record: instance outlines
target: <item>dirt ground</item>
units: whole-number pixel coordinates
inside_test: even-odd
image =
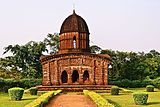
[[[88,97],[83,95],[75,95],[61,94],[63,95],[59,95],[55,97],[52,99],[51,100],[48,104],[49,105],[44,106],[47,107],[97,107],[93,101]]]

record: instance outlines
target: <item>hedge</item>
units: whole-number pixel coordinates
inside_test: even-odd
[[[115,86],[112,86],[111,89],[111,95],[118,95],[119,93],[119,87]]]
[[[144,80],[142,81],[138,80],[134,80],[122,79],[124,80],[110,81],[109,82],[110,85],[115,85],[119,87],[130,88],[135,88],[146,87],[148,85],[153,85],[154,84],[152,80]],[[157,80],[156,82],[158,82]]]
[[[152,85],[147,85],[146,87],[146,91],[149,92],[154,92],[154,86]]]
[[[24,89],[23,88],[15,87],[14,88],[10,88],[8,91],[9,95],[12,101],[13,100],[21,100],[22,96],[23,98]]]
[[[30,95],[37,95],[38,89],[37,87],[32,87],[29,89]]]
[[[92,91],[84,90],[83,91],[84,95],[88,96],[95,102],[98,107],[115,107],[115,106],[111,104],[101,96],[98,94]]]
[[[63,90],[59,90],[55,91],[50,91],[42,95],[36,99],[32,102],[26,105],[25,107],[44,107],[53,96],[55,96],[61,92]]]
[[[36,86],[36,85],[40,85],[42,82],[42,80],[40,79],[23,79],[19,80],[11,79],[4,79],[0,78],[0,91],[4,92],[8,92],[8,89],[15,87],[19,87],[27,89],[28,88]]]
[[[148,96],[148,94],[146,93],[133,93],[133,96],[135,104],[139,105],[143,105],[147,104]]]

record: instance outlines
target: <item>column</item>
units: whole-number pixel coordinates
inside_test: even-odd
[[[83,84],[83,76],[82,67],[80,67],[78,72],[79,74],[79,84]]]
[[[69,67],[67,74],[68,72],[68,84],[72,84],[72,77],[70,76],[72,76],[71,72],[72,74],[71,67]]]
[[[104,85],[108,85],[108,63],[106,62],[104,62],[104,69],[103,67],[104,71]]]

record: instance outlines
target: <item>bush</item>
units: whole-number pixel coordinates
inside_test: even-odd
[[[139,105],[143,105],[147,104],[148,96],[148,94],[144,93],[134,93],[133,96],[135,104]]]
[[[160,77],[159,77],[153,80],[153,82],[154,86],[159,89],[160,89]]]
[[[9,95],[11,98],[11,100],[21,100],[22,96],[23,96],[24,90],[23,88],[16,87],[14,88],[10,88],[8,91]]]
[[[11,79],[4,79],[0,78],[0,91],[4,92],[8,92],[8,89],[15,87],[28,88],[33,87],[37,85],[40,85],[42,80],[40,79],[23,79],[19,80]]]
[[[29,89],[30,95],[37,95],[38,88],[36,87],[32,87]]]
[[[146,91],[149,92],[154,92],[154,86],[152,85],[147,85],[146,87]]]
[[[153,84],[153,81],[152,80],[148,80],[146,79],[142,81],[140,80],[134,80],[122,79],[124,80],[110,81],[109,83],[110,85],[114,85],[125,88],[135,88],[146,87],[148,85]],[[155,84],[158,84],[158,81],[156,81]],[[159,85],[160,87],[160,83],[159,81]],[[159,80],[160,82],[160,79]]]
[[[44,105],[46,105],[51,98],[56,95],[60,93],[61,91],[62,90],[58,90],[56,91],[51,91],[44,94],[39,97],[32,102],[26,105],[25,107],[44,107]]]
[[[115,86],[112,86],[111,89],[111,95],[118,95],[119,93],[119,87]]]

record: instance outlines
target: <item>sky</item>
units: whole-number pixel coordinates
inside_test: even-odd
[[[52,33],[52,34],[60,32],[60,28],[63,22],[67,17],[73,13],[73,7],[75,7],[76,13],[85,19],[89,28],[90,34],[90,39],[91,45],[97,45],[104,49],[108,49],[117,50],[121,51],[148,52],[153,49],[154,49],[160,52],[160,0],[0,0],[0,57],[4,57],[3,53],[6,46],[11,45],[19,44],[21,45],[25,44],[30,41],[42,41],[46,37],[48,33]],[[72,5],[75,4],[75,6]]]

